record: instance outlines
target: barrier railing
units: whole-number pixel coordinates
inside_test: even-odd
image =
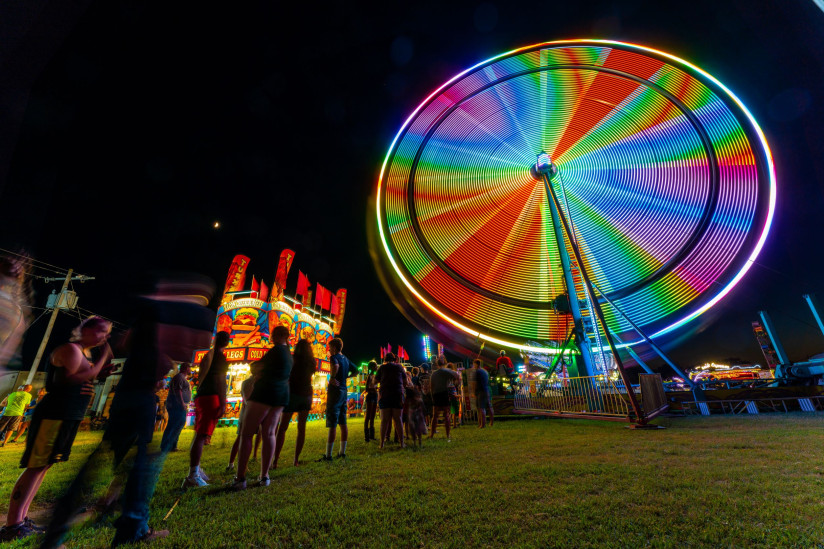
[[[602,376],[590,376],[587,377],[568,378],[556,381],[544,380],[527,380],[515,394],[514,412],[524,414],[537,413],[576,417],[599,417],[605,419],[616,419],[627,420],[631,419],[631,412],[624,384],[614,382]]]

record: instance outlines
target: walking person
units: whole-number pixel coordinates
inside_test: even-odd
[[[239,452],[237,474],[233,481],[232,489],[241,490],[247,488],[246,475],[254,435],[260,427],[262,440],[260,478],[258,482],[259,486],[267,486],[271,483],[268,474],[274,456],[276,440],[276,433],[283,409],[290,401],[289,380],[293,364],[293,359],[288,347],[289,330],[283,326],[277,326],[272,331],[271,337],[274,345],[261,360],[252,364],[252,372],[259,376],[255,383],[247,404],[248,408],[245,416]]]
[[[475,370],[475,389],[476,403],[478,415],[478,428],[485,428],[486,424],[487,414],[488,413],[490,428],[494,422],[494,411],[491,404],[489,382],[489,375],[487,371],[481,367],[481,360],[476,358],[473,362],[473,367]]]
[[[29,408],[32,398],[30,391],[33,389],[31,385],[19,386],[17,391],[12,392],[4,398],[0,405],[5,406],[2,416],[0,416],[0,433],[4,433],[0,446],[5,446],[15,430],[19,430],[22,424],[24,416]]]
[[[110,362],[113,355],[107,342],[111,329],[111,322],[100,317],[92,316],[84,321],[73,331],[71,340],[55,349],[50,358],[46,382],[48,392],[35,409],[20,466],[25,469],[12,489],[6,524],[0,531],[0,541],[9,541],[22,538],[43,530],[34,525],[28,517],[28,510],[47,472],[53,463],[68,461],[76,434],[93,395],[92,382]],[[98,347],[102,349],[96,361],[92,357],[92,350]]]
[[[219,419],[223,416],[225,410],[227,385],[226,376],[229,365],[224,354],[230,340],[230,333],[222,331],[216,334],[214,346],[203,358],[200,365],[199,379],[195,401],[196,418],[195,423],[195,435],[190,450],[190,467],[188,476],[183,481],[182,488],[207,486],[208,477],[202,471],[200,467],[204,445],[212,435]]]
[[[436,366],[437,370],[432,373],[430,377],[430,385],[434,409],[429,438],[433,438],[436,432],[439,415],[443,414],[447,440],[451,442],[450,433],[450,406],[449,389],[451,385],[460,380],[460,377],[458,373],[446,367],[446,364],[441,364],[440,359]]]
[[[179,365],[178,373],[170,380],[168,395],[165,404],[167,410],[168,422],[161,441],[161,450],[165,452],[178,451],[178,442],[180,434],[185,425],[191,397],[191,387],[187,378],[191,371],[189,363],[184,362]]]
[[[406,371],[402,365],[396,362],[396,356],[392,353],[387,353],[384,358],[384,362],[377,371],[376,380],[380,385],[378,405],[380,409],[381,421],[381,431],[380,448],[382,449],[389,438],[390,424],[394,424],[395,432],[401,447],[405,449],[404,433],[402,419],[402,415],[404,404],[405,388],[407,380]]]
[[[346,356],[342,354],[343,342],[340,338],[332,338],[328,344],[330,355],[330,378],[327,390],[326,417],[326,424],[328,431],[326,451],[318,461],[332,461],[332,453],[336,436],[337,427],[340,426],[341,436],[339,458],[345,458],[348,435],[347,416],[348,416],[346,379],[357,372]]]
[[[289,380],[289,403],[282,414],[277,432],[275,454],[272,469],[277,468],[279,458],[293,414],[298,413],[297,435],[295,445],[295,454],[293,465],[298,466],[301,452],[304,445],[306,424],[311,407],[313,395],[312,380],[317,368],[317,360],[314,356],[311,343],[305,339],[300,339],[296,345],[293,354],[293,365]]]
[[[34,410],[37,404],[46,394],[46,390],[44,386],[38,392],[36,399],[32,399],[27,407],[22,419],[22,422],[17,431],[17,434],[12,442],[12,443],[16,443],[23,434],[25,434],[30,424]]]
[[[365,399],[365,407],[366,411],[364,421],[364,427],[365,441],[376,440],[375,435],[375,428],[374,424],[378,406],[378,395],[376,377],[374,373],[370,373],[367,377],[366,382]],[[377,369],[377,365],[373,360],[369,364],[369,371],[373,372]]]
[[[149,453],[149,444],[152,439],[155,416],[154,394],[173,367],[173,363],[188,360],[194,351],[209,344],[215,320],[214,312],[206,308],[214,290],[214,283],[200,275],[179,274],[153,278],[151,288],[136,301],[133,321],[126,337],[127,358],[110,409],[110,416],[102,442],[90,456],[56,506],[42,547],[58,547],[68,530],[69,521],[80,506],[83,491],[95,482],[99,463],[111,453],[115,469],[129,456],[126,482],[121,500],[122,512],[114,522],[115,530],[112,547],[128,543],[144,542],[169,535],[167,530],[155,530],[149,527],[150,503],[167,454],[163,452],[153,455]]]

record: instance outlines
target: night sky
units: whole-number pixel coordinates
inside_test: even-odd
[[[249,272],[271,284],[280,250],[290,248],[297,252],[286,293],[293,293],[298,269],[330,289],[350,289],[343,335],[350,358],[369,359],[387,342],[408,347],[413,362],[421,362],[420,334],[389,300],[378,280],[367,244],[367,225],[374,218],[369,203],[387,149],[399,126],[426,96],[458,72],[494,55],[538,42],[574,38],[603,38],[636,43],[672,53],[706,70],[735,92],[760,123],[773,153],[778,181],[778,202],[772,231],[757,263],[726,298],[669,345],[670,354],[685,367],[710,359],[763,360],[749,325],[760,309],[769,310],[791,359],[800,360],[824,350],[824,340],[801,294],[824,293],[824,257],[820,245],[824,196],[824,14],[812,0],[786,3],[719,0],[671,3],[638,0],[622,2],[448,2],[395,2],[372,11],[349,2],[244,5],[159,2],[7,1],[0,6],[0,200],[2,215],[0,247],[23,246],[37,259],[97,278],[76,287],[82,307],[126,323],[125,303],[139,274],[150,269],[189,270],[209,275],[222,287],[231,258],[239,252],[252,258]],[[28,368],[45,325],[44,318],[28,334],[23,361]],[[42,307],[53,285],[35,281],[36,306]],[[58,344],[73,323],[63,317],[53,338]]]

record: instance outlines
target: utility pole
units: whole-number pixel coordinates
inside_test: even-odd
[[[56,299],[53,305],[53,310],[46,330],[26,381],[26,384],[31,384],[33,380],[44,352],[60,309],[63,308],[74,308],[68,303],[67,296],[67,291],[69,283],[73,280],[78,280],[82,282],[95,279],[84,275],[72,277],[73,269],[69,269],[63,283],[61,290]],[[62,279],[56,278],[45,278],[45,282],[57,281]],[[65,306],[61,307],[62,300],[66,300]]]

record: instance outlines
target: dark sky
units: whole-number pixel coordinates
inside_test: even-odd
[[[348,287],[350,294],[343,334],[351,358],[368,359],[385,342],[409,347],[413,362],[420,362],[420,334],[388,300],[377,278],[366,241],[366,224],[373,219],[368,206],[386,150],[400,125],[428,94],[464,68],[504,51],[539,42],[572,38],[607,38],[661,49],[694,63],[719,79],[746,104],[763,128],[773,152],[778,179],[778,204],[772,232],[756,264],[731,294],[669,347],[673,357],[685,365],[727,357],[762,360],[749,325],[760,308],[769,309],[791,358],[798,360],[824,350],[824,340],[800,294],[824,291],[824,260],[820,246],[824,193],[824,15],[811,0],[787,3],[734,0],[590,2],[394,2],[377,9],[358,8],[354,2],[298,3],[286,10],[277,2],[253,4],[99,1],[60,2],[11,0],[0,5],[0,106],[4,123],[0,129],[0,245],[24,245],[39,260],[97,277],[77,287],[82,307],[124,321],[123,304],[138,273],[155,267],[207,273],[221,286],[234,253],[251,256],[251,272],[271,283],[280,249],[296,250],[288,291],[292,292],[298,268],[329,288]],[[31,361],[44,320],[30,331],[24,361]],[[38,281],[36,305],[42,306],[51,287]]]

